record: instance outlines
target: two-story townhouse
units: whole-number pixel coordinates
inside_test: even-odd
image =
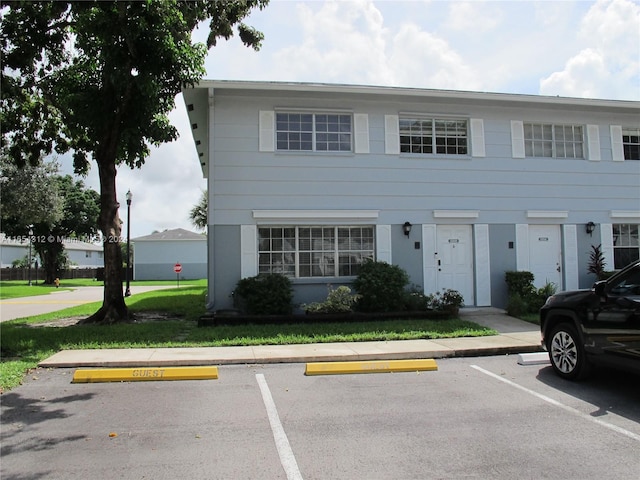
[[[269,82],[204,81],[183,93],[203,174],[208,180],[209,203],[208,272],[208,309],[231,308],[233,289],[240,278],[276,271],[292,277],[297,304],[325,298],[328,285],[350,284],[362,259],[370,258],[400,265],[427,294],[450,287],[462,292],[466,305],[505,306],[507,298],[504,272],[512,270],[532,271],[537,287],[550,281],[560,289],[589,288],[595,278],[586,272],[591,245],[602,245],[608,269],[617,269],[639,256],[640,192],[640,102],[385,87]]]

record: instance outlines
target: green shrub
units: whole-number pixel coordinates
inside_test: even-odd
[[[505,278],[508,288],[508,295],[518,294],[523,300],[535,290],[533,283],[534,277],[533,273],[526,271],[507,271],[505,274]]]
[[[405,290],[404,295],[404,309],[408,311],[424,311],[430,309],[430,297],[424,294],[421,287],[417,285],[412,284],[409,288]]]
[[[307,313],[344,313],[351,312],[359,296],[352,293],[351,289],[347,286],[340,286],[335,289],[329,287],[329,291],[327,298],[324,302],[314,302],[310,304],[303,304],[302,307]]]
[[[360,265],[359,273],[353,284],[354,287],[360,296],[355,307],[359,310],[367,312],[383,312],[403,310],[406,296],[404,288],[408,284],[409,280],[408,274],[402,269],[395,265],[391,265],[385,262],[378,262],[369,260]]]
[[[430,307],[434,310],[452,312],[456,313],[464,304],[464,300],[462,294],[456,290],[450,289],[443,289],[442,292],[437,292],[430,296]]]
[[[557,290],[557,286],[551,282],[547,282],[544,286],[536,290],[536,288],[526,299],[528,308],[527,313],[537,313],[544,304],[549,296],[551,296],[555,294]]]
[[[506,311],[508,315],[515,317],[520,317],[526,313],[528,309],[528,306],[524,299],[518,293],[514,293],[509,296],[507,307]]]
[[[237,284],[234,293],[234,304],[239,307],[248,314],[261,315],[273,315],[290,314],[292,311],[293,292],[290,279],[282,274],[262,274],[257,276],[241,279]]]
[[[528,313],[537,313],[544,304],[548,297],[556,293],[557,287],[554,283],[548,282],[542,287],[537,290],[533,284],[534,275],[530,272],[506,272],[505,277],[508,286],[509,296],[507,307],[507,313],[512,316],[518,317]]]

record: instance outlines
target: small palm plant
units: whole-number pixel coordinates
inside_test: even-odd
[[[596,246],[592,245],[591,250],[590,257],[588,265],[588,272],[595,274],[598,280],[601,280],[605,278],[605,269],[606,264],[602,250],[601,245]]]

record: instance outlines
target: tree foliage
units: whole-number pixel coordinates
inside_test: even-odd
[[[54,162],[41,163],[34,166],[28,164],[21,168],[3,158],[1,162],[2,168],[0,183],[2,190],[2,201],[0,205],[0,216],[3,232],[10,236],[27,237],[30,228],[33,234],[30,238],[34,251],[40,258],[45,274],[45,283],[53,283],[58,273],[66,264],[67,258],[64,252],[63,239],[91,240],[97,233],[97,219],[99,212],[99,194],[91,189],[87,189],[82,181],[75,180],[69,175],[64,176],[58,175],[58,165]]]
[[[193,225],[199,229],[202,230],[206,229],[208,224],[208,194],[207,190],[203,191],[200,199],[198,203],[191,209],[190,214],[190,219]]]
[[[119,245],[121,229],[115,183],[117,166],[141,167],[148,155],[150,146],[177,139],[177,129],[169,123],[168,114],[174,107],[175,96],[185,87],[194,85],[204,74],[204,61],[208,48],[215,46],[219,39],[229,39],[236,29],[245,45],[258,49],[263,35],[242,21],[255,8],[263,8],[269,0],[214,0],[208,1],[146,0],[142,1],[91,1],[75,2],[53,1],[3,1],[2,31],[0,35],[3,62],[0,106],[2,110],[3,143],[16,165],[35,164],[46,154],[73,151],[75,173],[86,173],[91,159],[97,164],[100,181],[100,204],[99,227],[105,239],[105,291],[102,307],[88,322],[112,323],[131,319],[124,300],[120,275],[122,255]],[[192,42],[191,35],[198,24],[209,21],[209,33],[206,44]]]
[[[29,225],[39,223],[52,224],[60,220],[63,215],[63,200],[59,193],[55,177],[58,172],[58,164],[54,162],[46,162],[38,163],[34,166],[26,165],[21,169],[4,154],[0,159],[0,189],[2,193],[2,202],[0,202],[0,214],[3,232],[11,236],[19,236],[26,235]]]

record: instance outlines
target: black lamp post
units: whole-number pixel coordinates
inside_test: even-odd
[[[31,225],[28,232],[29,234],[29,244],[28,265],[28,286],[32,286],[31,274],[32,254],[32,242],[33,230]]]
[[[127,256],[126,267],[126,284],[125,297],[131,296],[130,285],[130,208],[133,196],[130,190],[126,193],[127,213]]]

